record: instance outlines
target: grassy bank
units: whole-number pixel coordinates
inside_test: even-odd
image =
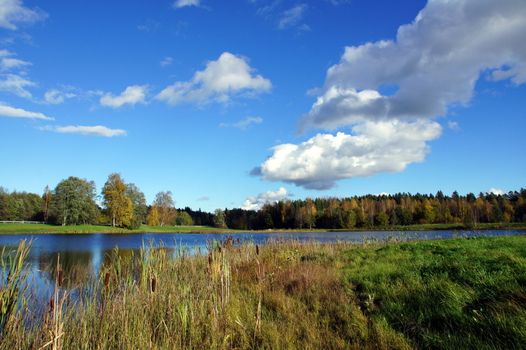
[[[252,245],[232,246],[231,241],[216,247],[209,256],[169,258],[165,249],[157,249],[134,256],[128,252],[115,251],[106,259],[100,275],[94,279],[79,278],[82,272],[69,279],[54,271],[60,285],[91,287],[98,297],[81,292],[76,302],[58,289],[53,300],[41,306],[42,315],[26,308],[2,316],[6,321],[1,333],[0,348],[40,348],[47,344],[66,349],[92,348],[227,349],[233,348],[298,349],[331,349],[365,348],[376,349],[440,348],[519,348],[526,343],[526,236],[444,240],[385,245],[353,246],[346,244],[327,245],[286,243],[257,247]],[[22,277],[19,273],[10,281],[11,286]],[[33,327],[23,326],[31,319]]]
[[[141,233],[161,233],[165,232],[176,233],[233,233],[237,231],[226,229],[219,229],[214,227],[204,226],[152,226],[142,225],[140,228],[131,230],[123,228],[99,225],[82,225],[64,226],[45,224],[0,224],[0,234],[22,234],[45,233],[74,234],[99,233],[118,233],[122,234]]]
[[[283,232],[355,232],[376,230],[379,231],[411,231],[434,230],[479,230],[502,229],[517,229],[526,230],[526,223],[489,223],[479,224],[473,227],[469,227],[462,224],[424,224],[401,226],[378,227],[357,229],[279,229],[255,231],[223,229],[207,226],[151,226],[143,225],[139,228],[130,230],[128,229],[99,225],[86,225],[64,226],[45,224],[17,224],[0,224],[0,234],[21,234],[44,233],[75,234],[98,233],[118,233],[122,234],[141,233],[222,233],[260,232],[264,233]]]

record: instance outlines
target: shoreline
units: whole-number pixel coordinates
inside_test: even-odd
[[[507,230],[526,230],[526,223],[500,224],[484,224],[471,227],[467,227],[461,224],[433,224],[401,226],[345,229],[280,229],[258,230],[244,230],[224,229],[202,226],[143,227],[131,230],[106,226],[90,225],[68,226],[59,226],[44,224],[9,224],[0,224],[0,235],[47,234],[67,234],[72,235],[95,234],[119,234],[124,235],[154,233],[159,234],[231,234],[233,235],[251,233],[255,234],[294,233],[318,233],[341,232],[357,233],[361,232],[376,231],[386,232],[393,231],[399,232],[422,231],[441,231],[445,230],[464,231]]]

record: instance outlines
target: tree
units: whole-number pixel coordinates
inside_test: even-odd
[[[193,225],[193,222],[191,216],[185,211],[181,211],[183,212],[178,212],[176,219],[176,225],[182,226],[180,225],[189,226]]]
[[[150,226],[158,226],[160,225],[159,216],[159,212],[156,206],[152,206],[149,213],[148,212],[147,220],[147,224]]]
[[[45,222],[48,222],[49,216],[50,207],[52,199],[52,193],[48,186],[46,186],[42,197],[43,201],[43,218]]]
[[[119,174],[115,173],[111,173],[102,190],[105,206],[111,219],[112,226],[131,227],[133,216],[133,203],[129,196],[128,198],[126,185]]]
[[[157,193],[154,201],[154,205],[157,209],[159,214],[159,222],[160,226],[165,226],[163,225],[169,224],[173,222],[175,218],[174,202],[172,196],[172,191],[167,191],[165,192],[161,192]]]
[[[131,225],[132,228],[138,228],[141,224],[146,223],[147,217],[148,208],[146,204],[145,196],[135,184],[131,183],[126,185],[126,194],[132,202],[133,206],[133,217]]]
[[[58,223],[63,225],[68,225],[89,224],[95,222],[98,213],[98,209],[95,200],[95,183],[76,177],[70,177],[61,181],[54,190],[51,207]]]
[[[214,220],[214,226],[220,228],[226,228],[225,218],[225,214],[223,210],[221,209],[216,209],[214,212],[214,217],[213,222]]]

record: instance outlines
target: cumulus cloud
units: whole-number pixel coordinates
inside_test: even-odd
[[[173,3],[174,8],[192,7],[191,6],[199,7],[201,1],[199,0],[178,0]]]
[[[260,75],[255,74],[254,70],[248,63],[246,59],[228,52],[223,52],[217,60],[208,62],[204,70],[197,71],[190,81],[178,81],[162,90],[156,97],[157,99],[173,105],[184,103],[205,103],[213,101],[222,102],[228,102],[232,96],[238,95],[242,93],[254,94],[267,91],[271,89],[271,82]]]
[[[46,103],[53,104],[59,104],[63,103],[66,99],[77,97],[77,94],[73,92],[56,89],[49,89],[44,95],[44,100]]]
[[[68,125],[70,126],[62,126],[52,127],[48,126],[48,127],[41,128],[42,130],[53,131],[59,133],[69,133],[86,135],[93,136],[111,137],[118,136],[123,136],[127,134],[125,130],[119,129],[112,129],[105,126],[97,125],[93,126]]]
[[[328,69],[324,91],[303,120],[302,127],[334,128],[366,120],[376,120],[390,118],[408,119],[431,118],[446,114],[449,106],[454,104],[467,105],[472,97],[475,85],[481,74],[488,70],[492,71],[490,77],[494,80],[509,79],[516,84],[526,83],[526,46],[523,41],[526,34],[526,2],[519,0],[494,1],[488,0],[431,0],[412,23],[399,27],[395,40],[385,40],[347,47],[339,63]],[[381,94],[387,86],[395,89],[394,94]]]
[[[311,128],[334,130],[344,127],[352,129],[352,134],[320,134],[300,144],[283,144],[274,148],[271,156],[253,172],[268,180],[290,182],[307,188],[324,189],[332,187],[337,180],[386,172],[401,172],[409,164],[423,161],[429,149],[427,142],[440,136],[441,128],[433,119],[447,114],[451,105],[468,105],[473,95],[476,82],[482,75],[494,80],[508,79],[515,84],[526,83],[526,46],[523,41],[526,36],[526,2],[521,0],[494,1],[490,0],[429,0],[412,23],[399,27],[395,39],[369,42],[362,45],[346,47],[340,62],[328,69],[324,86],[313,91],[318,96],[310,111],[300,119],[300,130]],[[459,127],[450,123],[449,127]]]
[[[256,116],[249,116],[237,122],[231,124],[227,123],[222,123],[218,126],[223,127],[232,127],[237,128],[241,130],[245,130],[248,128],[253,125],[261,124],[263,122],[263,118]]]
[[[505,194],[505,191],[501,189],[497,188],[490,188],[487,192],[488,194],[503,195]]]
[[[133,85],[127,87],[120,95],[116,96],[110,93],[104,94],[100,99],[101,105],[113,108],[118,108],[122,106],[127,104],[134,105],[138,103],[144,103],[148,89],[147,85]]]
[[[36,86],[36,83],[16,74],[4,74],[0,80],[0,91],[3,91],[11,93],[20,97],[26,98],[30,99],[32,96],[31,92],[27,90],[27,87],[31,87]]]
[[[31,9],[24,6],[21,0],[0,0],[0,27],[5,28],[10,30],[14,30],[18,29],[17,25],[24,23],[30,24],[46,18],[48,16],[44,12],[38,9]]]
[[[12,53],[6,50],[0,50],[0,71],[9,71],[15,69],[20,69],[31,65],[31,63],[23,60],[12,57]]]
[[[303,18],[307,9],[307,4],[299,4],[289,9],[284,11],[283,11],[278,21],[278,29],[285,29],[290,27],[294,27],[299,25]]]
[[[0,103],[0,117],[21,118],[31,119],[44,120],[55,120],[51,117],[47,116],[44,113],[28,111],[20,108],[13,107],[3,103]]]
[[[289,182],[306,188],[323,190],[333,187],[336,180],[364,176],[368,176],[383,172],[401,172],[411,163],[423,161],[429,149],[426,142],[440,136],[441,128],[439,124],[433,121],[426,121],[404,122],[396,120],[389,121],[371,121],[356,125],[352,129],[352,136],[339,131],[336,135],[328,134],[319,134],[300,144],[282,144],[274,147],[272,155],[258,168],[252,171],[252,175],[258,175],[267,180]]]
[[[279,201],[285,200],[289,198],[289,193],[284,187],[280,187],[277,191],[269,191],[261,193],[256,196],[252,196],[247,198],[243,204],[241,209],[248,210],[257,210],[264,206],[265,204],[278,202]]]

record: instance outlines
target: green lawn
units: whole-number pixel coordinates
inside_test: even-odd
[[[68,234],[91,233],[140,233],[149,232],[160,233],[165,232],[188,233],[200,233],[235,232],[234,230],[222,229],[206,226],[152,226],[142,225],[140,228],[131,230],[121,228],[117,228],[109,226],[95,225],[87,225],[61,226],[45,224],[0,224],[0,234],[18,234],[41,233],[61,233]]]

